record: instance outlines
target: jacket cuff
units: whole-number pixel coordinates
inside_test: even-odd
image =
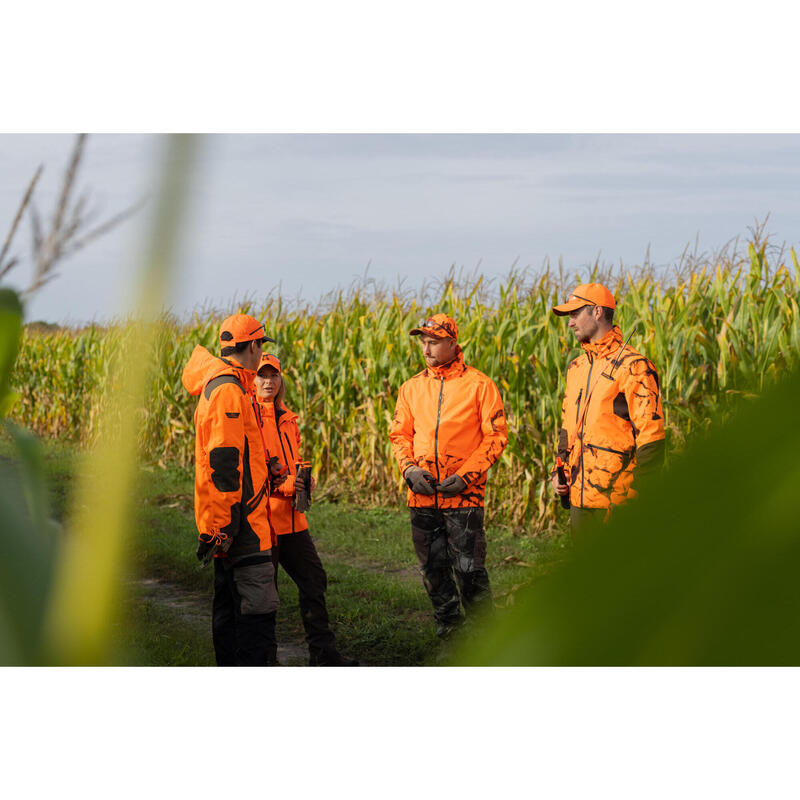
[[[291,474],[287,476],[285,481],[275,489],[274,493],[290,497],[295,493],[296,476]]]

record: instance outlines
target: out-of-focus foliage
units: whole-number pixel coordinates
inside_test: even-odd
[[[755,401],[745,400],[731,421],[693,439],[667,472],[646,487],[638,501],[616,512],[608,525],[586,530],[578,538],[573,559],[530,587],[516,593],[514,607],[471,638],[470,647],[461,653],[461,663],[492,665],[800,665],[800,428],[796,425],[800,373],[796,373]]]
[[[104,400],[94,406],[94,414],[106,412],[96,423],[92,451],[78,477],[66,533],[50,519],[41,450],[35,437],[5,417],[17,402],[29,403],[31,387],[23,385],[16,395],[11,391],[11,373],[19,353],[23,314],[20,298],[13,290],[0,289],[0,424],[15,444],[13,460],[0,459],[0,608],[0,664],[104,664],[110,659],[110,630],[122,588],[124,544],[135,498],[138,422],[136,412],[143,404],[157,328],[147,315],[163,304],[192,159],[193,137],[170,137],[150,248],[144,260],[135,322],[127,326],[124,357],[108,360],[102,374],[86,371],[95,381],[88,390]],[[63,242],[52,236],[43,243],[57,252],[40,258],[34,290],[48,279]],[[45,354],[54,377],[62,370],[75,378],[73,385],[78,392],[83,371],[70,372],[72,352]],[[65,185],[71,187],[77,163],[74,158]],[[67,208],[68,190],[64,190],[59,208]],[[22,342],[22,360],[27,359],[27,341]]]
[[[567,362],[579,352],[564,320],[549,312],[576,282],[590,278],[607,281],[619,300],[617,320],[625,333],[637,326],[630,343],[653,360],[660,372],[670,450],[678,449],[743,393],[758,392],[797,362],[800,342],[800,316],[797,304],[800,268],[794,250],[788,263],[756,232],[746,251],[680,264],[669,275],[644,268],[616,278],[595,268],[589,276],[547,271],[531,279],[516,273],[494,288],[479,280],[450,281],[415,294],[381,291],[367,282],[316,307],[287,307],[280,297],[241,307],[265,321],[268,331],[280,342],[274,346],[285,367],[289,404],[301,414],[303,439],[324,493],[362,504],[401,503],[405,490],[391,455],[387,434],[399,385],[424,366],[416,342],[407,332],[429,313],[442,309],[457,318],[467,362],[491,376],[501,389],[509,421],[510,445],[490,476],[487,506],[491,519],[539,531],[552,526],[556,512],[545,476],[552,466]],[[27,335],[13,380],[22,397],[14,417],[40,434],[92,442],[107,411],[98,386],[108,387],[109,366],[119,357],[119,346],[130,334],[123,324]],[[139,421],[139,445],[146,459],[190,463],[193,451],[192,416],[196,402],[180,385],[181,371],[196,343],[217,351],[217,327],[224,314],[201,313],[188,324],[165,318],[150,365],[152,381]]]
[[[58,545],[57,527],[49,517],[49,507],[45,484],[41,450],[37,438],[4,418],[0,423],[4,432],[15,442],[17,458],[14,464],[0,458],[0,547],[4,556],[0,560],[0,664],[27,664],[36,660],[40,643],[41,621],[45,610],[54,557]],[[14,403],[14,396],[10,389],[10,375],[19,344],[22,325],[22,306],[17,293],[8,289],[0,289],[0,408],[7,409]]]

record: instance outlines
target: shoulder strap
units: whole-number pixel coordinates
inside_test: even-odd
[[[244,395],[246,392],[241,382],[234,375],[223,375],[212,379],[206,385],[203,392],[206,400],[209,400],[212,392],[218,387],[223,384],[230,383],[237,385]]]

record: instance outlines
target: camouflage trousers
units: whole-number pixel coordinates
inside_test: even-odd
[[[466,614],[492,607],[489,579],[485,566],[486,542],[484,526],[484,509],[480,507],[450,509],[410,508],[412,536],[425,587],[433,605],[435,620],[443,627],[455,626],[462,621],[461,605]]]

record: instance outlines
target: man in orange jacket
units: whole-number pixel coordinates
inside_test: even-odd
[[[457,322],[445,314],[435,314],[409,333],[419,337],[427,368],[401,385],[390,433],[392,449],[408,486],[407,502],[410,512],[413,541],[427,591],[432,602],[439,637],[448,637],[463,620],[461,604],[467,614],[480,606],[491,607],[491,592],[485,564],[484,497],[488,469],[498,460],[507,443],[506,421],[501,397],[492,379],[466,364],[458,340]]]
[[[196,434],[195,459],[195,516],[199,534],[198,559],[207,563],[214,556],[214,596],[212,610],[212,632],[217,664],[221,666],[266,665],[270,656],[270,644],[273,639],[278,600],[271,554],[274,538],[269,515],[269,476],[259,413],[253,393],[253,380],[260,361],[263,341],[275,341],[266,337],[262,324],[249,315],[237,314],[225,319],[220,328],[221,357],[217,358],[200,346],[195,348],[183,372],[182,379],[185,389],[199,398],[194,418]]]
[[[569,317],[569,325],[584,352],[569,364],[566,376],[566,389],[562,409],[562,422],[557,450],[565,465],[568,482],[562,485],[555,470],[551,478],[557,495],[569,497],[571,527],[575,530],[601,511],[607,516],[614,507],[635,496],[634,479],[656,469],[664,462],[664,419],[658,375],[652,362],[623,342],[622,331],[612,322],[616,303],[612,293],[603,284],[591,283],[578,286],[565,303],[552,308],[556,315]]]

